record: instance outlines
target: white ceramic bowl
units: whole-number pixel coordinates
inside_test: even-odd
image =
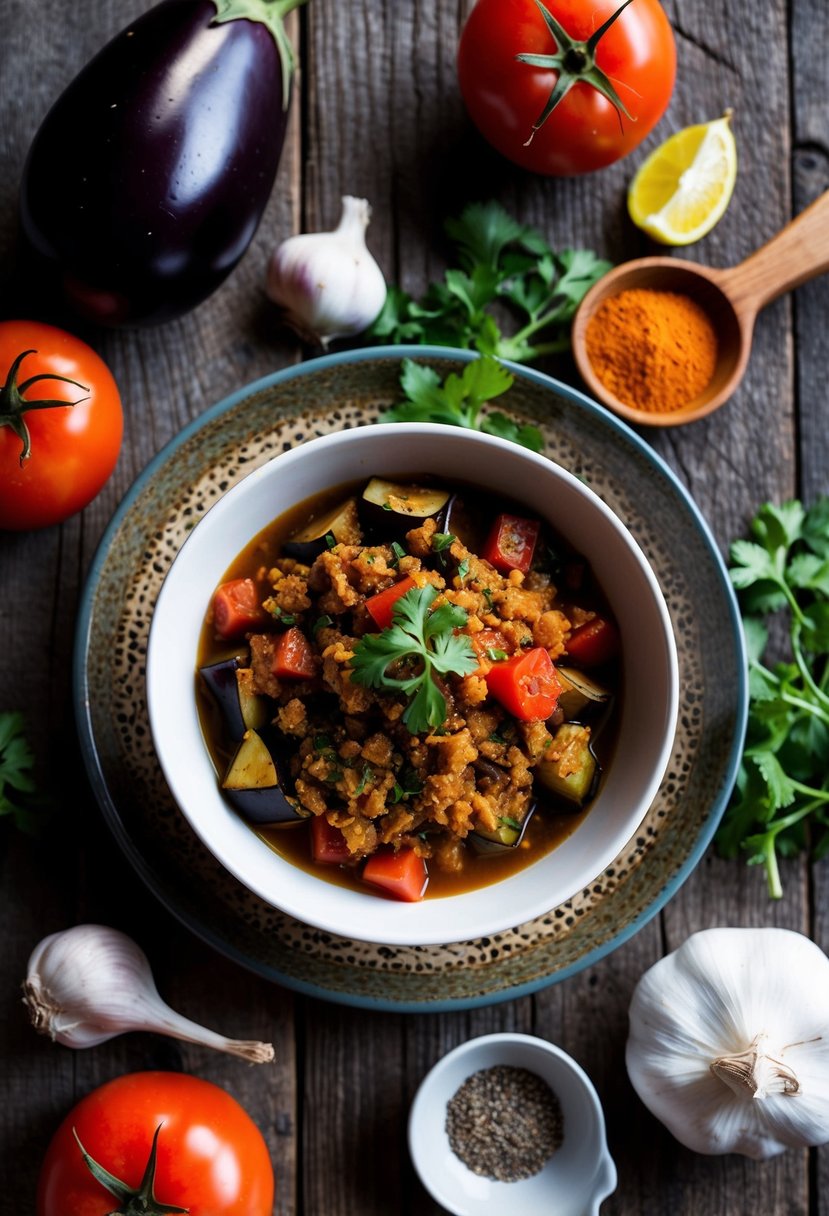
[[[548,1212],[557,1216],[597,1216],[602,1201],[616,1189],[617,1171],[607,1148],[603,1110],[593,1084],[581,1067],[559,1047],[538,1037],[516,1033],[497,1033],[472,1039],[446,1054],[423,1079],[411,1107],[408,1131],[410,1155],[423,1184],[437,1202],[456,1216],[492,1216],[509,1212],[509,1216],[534,1216]],[[446,1129],[447,1106],[459,1088],[474,1073],[500,1065],[526,1069],[540,1076],[558,1098],[563,1116],[563,1142],[539,1172],[528,1178],[513,1182],[494,1181],[476,1174],[452,1151]]]
[[[554,463],[511,442],[466,429],[430,424],[373,424],[312,439],[257,468],[229,490],[197,523],[178,553],[161,587],[150,626],[146,678],[149,718],[158,759],[175,800],[202,841],[235,877],[268,903],[306,923],[347,938],[396,945],[448,944],[506,930],[550,911],[595,879],[617,856],[636,831],[658,789],[671,752],[677,713],[677,658],[669,613],[650,566],[626,527],[582,481]],[[375,475],[399,478],[425,473],[472,482],[517,499],[550,521],[589,562],[616,615],[622,636],[623,690],[619,738],[601,790],[583,824],[554,851],[493,887],[413,904],[395,902],[335,885],[294,866],[267,847],[223,798],[201,731],[194,690],[198,640],[211,595],[236,556],[259,531],[288,508],[326,488]]]

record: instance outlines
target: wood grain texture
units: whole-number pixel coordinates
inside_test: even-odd
[[[273,195],[250,249],[223,286],[197,309],[166,327],[138,332],[104,332],[77,325],[20,279],[15,195],[26,150],[49,104],[97,49],[151,0],[44,0],[37,7],[10,0],[0,48],[0,316],[31,314],[76,329],[108,360],[123,393],[126,427],[123,452],[111,481],[82,515],[37,535],[0,537],[0,619],[7,655],[0,667],[0,706],[24,710],[38,755],[40,780],[58,802],[59,824],[51,838],[37,845],[0,822],[0,908],[7,939],[0,960],[0,1190],[10,1212],[33,1212],[33,1180],[50,1135],[72,1103],[96,1084],[125,1071],[153,1067],[189,1070],[227,1087],[247,1107],[268,1141],[277,1176],[276,1216],[439,1216],[441,1211],[415,1178],[406,1145],[407,1109],[424,1074],[446,1051],[471,1036],[507,1028],[539,1034],[564,1046],[592,1076],[605,1106],[610,1147],[619,1168],[619,1190],[602,1207],[607,1216],[825,1216],[829,1211],[829,1156],[792,1151],[762,1165],[734,1157],[703,1157],[684,1151],[638,1101],[623,1065],[632,988],[646,968],[694,931],[713,925],[784,925],[829,943],[828,863],[786,862],[783,901],[769,903],[760,871],[718,857],[713,847],[664,910],[609,957],[534,996],[458,1013],[405,1015],[341,1007],[294,994],[213,953],[155,901],[129,867],[101,820],[73,735],[70,676],[76,607],[97,544],[119,500],[154,455],[200,412],[249,380],[313,354],[282,329],[264,294],[265,263],[276,244],[291,233],[334,226],[343,193],[367,197],[374,211],[367,238],[388,279],[417,295],[447,264],[443,221],[471,201],[498,198],[516,217],[541,229],[554,246],[587,246],[616,261],[656,251],[626,218],[625,189],[636,166],[670,132],[733,108],[740,167],[733,202],[713,233],[681,255],[721,267],[738,264],[829,185],[826,133],[828,26],[820,6],[805,0],[666,1],[678,45],[678,83],[666,116],[637,152],[596,176],[560,180],[536,178],[499,159],[470,124],[457,91],[454,63],[458,34],[473,0],[313,0],[290,21],[300,58],[288,135]],[[825,398],[829,285],[825,276],[763,310],[744,382],[731,401],[707,421],[645,436],[691,492],[724,555],[761,501],[829,491]],[[77,922],[97,919],[129,931],[148,951],[161,992],[171,1005],[231,1036],[263,1038],[275,1043],[276,1063],[259,1068],[150,1034],[128,1034],[89,1052],[72,1052],[33,1034],[19,996],[28,954],[42,935]],[[577,384],[573,363],[565,357],[545,361],[543,368]]]

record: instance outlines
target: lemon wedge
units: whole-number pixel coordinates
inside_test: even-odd
[[[728,110],[722,118],[706,123],[693,125],[676,132],[654,150],[641,165],[630,184],[627,197],[629,214],[634,224],[658,242],[667,245],[688,245],[708,233],[724,214],[733,193],[737,171],[737,153]]]

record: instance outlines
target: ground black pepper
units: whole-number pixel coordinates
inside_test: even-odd
[[[446,1130],[453,1153],[474,1173],[496,1181],[511,1182],[530,1177],[539,1172],[563,1141],[563,1116],[558,1098],[542,1078],[527,1069],[504,1065],[497,1065],[474,1073],[463,1083],[447,1104]]]

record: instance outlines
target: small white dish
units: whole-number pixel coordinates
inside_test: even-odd
[[[547,1216],[597,1216],[601,1203],[617,1188],[617,1170],[607,1148],[603,1110],[595,1088],[584,1070],[562,1049],[542,1038],[516,1033],[496,1033],[475,1038],[450,1051],[427,1073],[418,1090],[410,1112],[408,1132],[410,1154],[420,1179],[433,1198],[455,1216]],[[472,1172],[452,1150],[446,1128],[447,1106],[460,1087],[474,1073],[499,1065],[527,1069],[545,1080],[560,1102],[563,1116],[563,1142],[540,1171],[528,1178],[513,1182],[495,1181]]]

